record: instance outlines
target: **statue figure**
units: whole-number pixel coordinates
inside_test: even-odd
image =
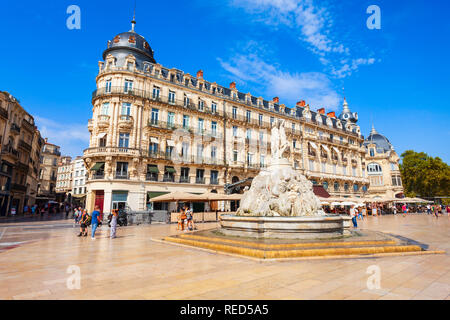
[[[273,161],[280,160],[283,156],[284,152],[289,148],[289,144],[286,137],[284,123],[285,125],[285,120],[279,120],[277,119],[274,123],[271,129],[271,156]]]

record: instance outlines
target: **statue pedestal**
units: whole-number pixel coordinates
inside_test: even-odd
[[[281,159],[272,160],[271,164],[268,167],[268,171],[273,171],[284,168],[291,168],[292,166],[290,162],[286,159],[285,158],[281,158]]]

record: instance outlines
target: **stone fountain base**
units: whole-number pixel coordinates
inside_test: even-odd
[[[330,239],[350,235],[351,218],[347,216],[313,216],[291,217],[258,217],[248,216],[222,215],[220,218],[221,231],[224,235],[255,238],[282,239]]]

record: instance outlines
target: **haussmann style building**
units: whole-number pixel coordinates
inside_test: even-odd
[[[270,127],[277,119],[284,120],[287,137],[292,145],[288,156],[294,167],[316,184],[321,184],[332,195],[363,197],[368,188],[369,182],[365,171],[366,165],[364,139],[357,124],[358,115],[351,111],[345,98],[341,114],[337,117],[334,112],[326,113],[323,107],[314,112],[304,100],[291,107],[281,104],[278,97],[269,100],[238,91],[234,81],[227,87],[205,80],[201,70],[194,76],[175,68],[168,68],[156,63],[153,51],[145,38],[135,32],[133,21],[132,30],[117,35],[107,43],[96,79],[97,88],[92,95],[92,117],[87,124],[90,134],[89,148],[84,151],[83,157],[88,173],[86,206],[90,211],[97,203],[105,213],[114,208],[128,207],[133,210],[146,210],[149,206],[149,200],[153,197],[177,190],[194,193],[213,192],[242,192],[242,187],[270,162]],[[155,204],[154,209],[175,209],[165,204]],[[202,203],[193,209],[202,210]]]

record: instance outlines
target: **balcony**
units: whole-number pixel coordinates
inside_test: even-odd
[[[94,148],[89,148],[84,150],[84,154],[85,156],[89,155],[90,156],[105,155],[116,154],[134,156],[139,156],[142,154],[140,149],[129,148],[125,147],[92,147]]]
[[[210,180],[210,184],[213,185],[218,185],[219,183],[218,179],[215,179],[211,178]]]
[[[121,115],[119,119],[119,121],[118,125],[120,129],[131,129],[133,125],[133,117],[128,115]]]
[[[153,181],[157,182],[158,180],[158,174],[152,173],[147,173],[146,176],[146,181]]]
[[[167,122],[154,119],[151,119],[148,123],[148,127],[152,128],[156,128],[170,130],[174,130],[178,128],[173,122]]]
[[[190,177],[186,177],[180,176],[180,178],[179,182],[182,183],[190,183]]]
[[[8,155],[14,157],[14,158],[18,158],[19,156],[19,152],[10,145],[9,144],[2,147],[2,154]]]
[[[104,172],[100,173],[98,173],[92,174],[91,179],[96,180],[100,180],[105,178]]]
[[[25,119],[23,119],[22,123],[22,127],[26,129],[31,133],[34,133],[34,124]]]
[[[99,115],[97,119],[97,126],[100,128],[107,128],[109,126],[110,120],[110,116],[108,115]]]
[[[11,186],[11,190],[14,191],[26,192],[27,191],[27,187],[26,186],[15,183],[12,183]]]
[[[175,182],[175,178],[172,174],[171,176],[164,175],[163,180],[163,182]]]
[[[12,123],[10,128],[10,132],[14,134],[20,134],[21,129],[20,128],[17,124],[13,123]]]
[[[8,111],[2,107],[0,107],[0,117],[5,118],[3,119],[8,120],[9,116],[8,115]]]
[[[203,177],[196,177],[196,184],[205,184],[205,178]]]
[[[124,180],[128,180],[129,178],[129,174],[127,173],[117,173],[116,171],[115,178],[115,179]]]
[[[33,147],[22,139],[20,139],[19,143],[19,147],[20,147],[25,150],[29,152],[31,152],[32,148]]]

